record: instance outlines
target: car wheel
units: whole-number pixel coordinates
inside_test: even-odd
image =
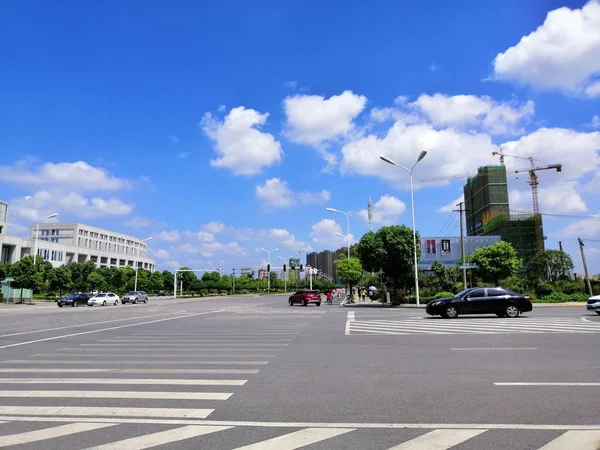
[[[78,303],[74,301],[72,304],[72,307],[76,307]]]
[[[305,299],[302,303],[302,306],[307,306],[308,304],[308,303]]]
[[[457,318],[458,316],[458,311],[456,307],[454,306],[447,306],[445,310],[445,317],[450,318]]]
[[[106,306],[106,301],[103,301],[102,306]]]
[[[146,297],[143,302],[145,305],[148,301],[148,300]]]
[[[600,315],[600,311],[596,311],[597,314]]]
[[[60,303],[58,303],[59,308],[60,307],[62,307],[64,306]]]
[[[115,299],[114,306],[117,306],[118,304],[118,300],[116,300]]]
[[[496,313],[497,317],[501,318],[505,317],[506,314],[504,313]]]
[[[137,304],[137,299],[134,299],[132,303],[135,304]]]
[[[321,306],[321,302],[316,302],[316,306],[318,307]]]
[[[514,318],[518,317],[520,312],[517,306],[515,305],[511,305],[507,306],[505,314],[509,317],[512,318]]]

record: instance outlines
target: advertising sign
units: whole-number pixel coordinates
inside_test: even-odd
[[[451,247],[450,240],[448,239],[442,239],[441,242],[441,254],[445,256],[447,256],[451,255]]]
[[[290,258],[289,261],[289,265],[290,269],[295,269],[300,267],[300,259],[298,258]]]
[[[430,239],[426,240],[426,252],[429,256],[430,255],[436,254],[436,241],[433,239]]]

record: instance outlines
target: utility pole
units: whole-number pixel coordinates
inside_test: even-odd
[[[563,251],[562,241],[557,242],[559,243],[559,249],[562,253]]]
[[[593,296],[593,293],[589,277],[588,272],[586,261],[583,248],[584,244],[581,238],[578,238],[579,245],[581,254],[584,271],[586,282],[586,283],[590,296]]]
[[[464,203],[465,202],[461,202],[455,206],[459,206],[460,218],[460,224],[461,246],[461,258],[462,262],[463,282],[463,289],[467,289],[467,280],[466,257],[465,244],[463,224],[463,214],[465,210],[463,207]],[[458,210],[453,210],[456,211]]]
[[[232,293],[235,294],[235,268],[233,268],[232,271],[232,282],[233,286],[232,289]]]

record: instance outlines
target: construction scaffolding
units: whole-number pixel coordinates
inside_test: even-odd
[[[500,236],[502,240],[510,243],[516,251],[520,258],[526,261],[536,253],[538,236],[541,232],[542,222],[542,218],[540,214],[511,214],[509,215],[496,217],[485,224],[482,231],[481,235],[489,235]]]

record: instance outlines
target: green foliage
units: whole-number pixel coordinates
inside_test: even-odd
[[[27,256],[11,266],[10,271],[10,276],[14,277],[14,281],[11,283],[11,287],[19,289],[19,288],[28,289],[35,289],[38,285],[38,280],[32,256]]]
[[[534,289],[537,297],[543,297],[550,296],[554,291],[553,286],[549,283],[544,282],[540,282],[535,285]]]
[[[72,285],[72,277],[70,269],[66,266],[61,266],[51,271],[49,278],[49,286],[52,291],[58,291],[59,295],[62,295],[62,293],[71,289]]]
[[[562,292],[569,295],[574,294],[585,293],[585,286],[583,281],[558,280],[554,284],[554,289],[559,292]]]
[[[337,276],[344,284],[348,285],[353,286],[361,281],[363,274],[363,269],[360,262],[358,258],[354,258],[350,257],[352,258],[339,259],[334,262],[336,269]]]
[[[479,248],[469,256],[469,262],[476,264],[478,267],[475,272],[477,277],[489,284],[498,285],[500,281],[516,274],[522,265],[522,261],[518,257],[516,252],[510,243],[504,241],[500,241],[491,245]]]
[[[445,298],[453,297],[455,295],[451,292],[440,292],[436,294],[433,297],[434,300]]]
[[[94,271],[88,275],[87,280],[88,285],[91,286],[91,290],[98,290],[103,291],[107,289],[107,284],[105,279],[99,271]]]
[[[568,276],[574,267],[573,261],[569,255],[563,251],[550,249],[538,251],[528,262],[528,272],[533,276],[541,278],[544,281],[551,282],[555,282],[560,279]]]
[[[523,277],[514,275],[503,280],[499,283],[501,287],[519,293],[525,293],[531,290],[531,287],[527,280]]]

